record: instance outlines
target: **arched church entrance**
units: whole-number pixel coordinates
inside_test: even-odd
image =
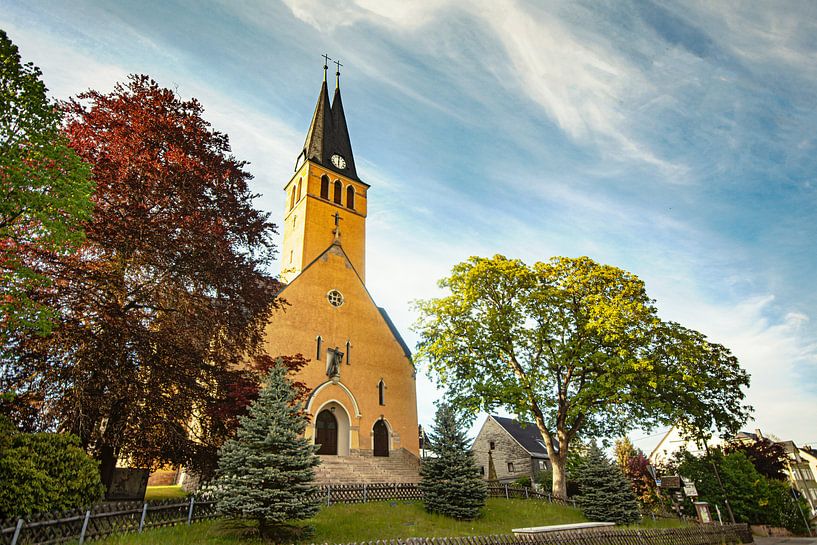
[[[321,445],[316,454],[323,455],[337,455],[338,447],[338,423],[333,413],[329,409],[320,411],[316,419],[316,430],[315,443]]]
[[[374,424],[373,431],[373,452],[374,456],[389,456],[389,432],[386,424],[383,420],[379,420]]]

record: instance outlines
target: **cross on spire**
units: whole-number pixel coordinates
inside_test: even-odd
[[[338,59],[333,62],[335,63],[337,68],[336,73],[336,87],[339,87],[339,83],[340,69],[343,66]]]
[[[327,54],[323,54],[322,56],[324,59],[324,67],[323,65],[324,73],[324,82],[326,79],[327,72],[328,68],[328,62],[333,59],[331,59]]]

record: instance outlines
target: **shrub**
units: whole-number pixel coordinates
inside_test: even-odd
[[[52,433],[35,433],[31,434],[11,432],[6,427],[0,445],[0,518],[26,516],[36,512],[59,511],[87,506],[101,499],[104,489],[101,482],[98,463],[89,457],[79,446],[79,440],[75,435]]]

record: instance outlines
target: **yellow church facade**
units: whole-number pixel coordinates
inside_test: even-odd
[[[265,331],[265,348],[271,356],[300,353],[310,360],[296,378],[306,384],[310,393],[305,405],[310,419],[305,435],[319,447],[318,454],[326,456],[388,457],[397,455],[417,457],[419,451],[415,370],[410,351],[384,310],[376,305],[365,284],[365,236],[369,186],[357,176],[338,85],[330,103],[325,77],[303,149],[296,162],[295,174],[284,188],[286,194],[281,251],[281,279],[285,284],[278,296],[285,304],[273,316]]]

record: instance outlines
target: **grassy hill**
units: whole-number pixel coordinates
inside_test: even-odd
[[[495,499],[488,499],[482,518],[472,521],[456,521],[445,517],[427,514],[420,502],[379,502],[363,504],[340,504],[322,508],[316,517],[304,524],[314,526],[314,533],[300,537],[302,543],[344,543],[403,537],[431,537],[506,534],[513,528],[579,522],[586,520],[578,509],[536,501]],[[114,537],[97,543],[108,545],[250,545],[263,543],[258,538],[252,525],[218,520],[147,531],[141,535],[131,534]],[[668,521],[674,526],[678,521]]]

